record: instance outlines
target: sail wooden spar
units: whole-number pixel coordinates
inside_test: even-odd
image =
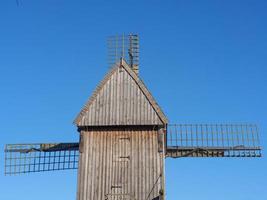
[[[10,175],[28,173],[34,172],[51,171],[57,170],[76,169],[78,168],[79,151],[79,143],[41,143],[39,144],[7,144],[5,148],[5,175]]]
[[[257,125],[253,124],[174,124],[172,125],[168,125],[168,128],[166,140],[166,157],[178,158],[181,157],[261,157],[261,150]]]

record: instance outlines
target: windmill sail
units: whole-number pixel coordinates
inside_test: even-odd
[[[43,144],[7,144],[5,148],[5,175],[9,175],[26,173],[46,171],[62,170],[73,169],[78,169],[79,149],[79,143],[53,143],[47,144],[41,143]]]
[[[248,124],[176,124],[172,125],[168,125],[168,131],[166,140],[167,144],[166,157],[178,158],[181,157],[261,157],[261,149],[259,140],[258,129],[256,125]]]
[[[139,61],[139,36],[136,34],[131,34],[127,35],[123,34],[121,35],[111,36],[109,37],[107,42],[108,50],[108,61],[109,67],[113,67],[116,63],[120,62],[120,59],[123,58],[129,65],[134,71],[138,71]]]

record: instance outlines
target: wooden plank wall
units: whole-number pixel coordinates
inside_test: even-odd
[[[81,132],[83,143],[80,155],[78,179],[78,185],[77,200],[115,200],[119,199],[130,200],[148,200],[157,199],[161,190],[164,186],[164,172],[163,168],[164,156],[164,152],[159,152],[158,137],[158,130],[153,130],[151,126],[149,128],[135,127],[120,128],[120,127],[107,129],[101,128],[96,128],[93,130],[82,130]]]

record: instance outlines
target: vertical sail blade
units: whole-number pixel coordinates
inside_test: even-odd
[[[73,169],[78,169],[79,147],[79,143],[55,143],[53,144],[7,144],[5,148],[5,175],[10,175],[26,173],[48,171],[60,170]]]
[[[171,157],[175,158],[180,157],[248,157],[261,157],[261,150],[258,131],[258,127],[253,124],[175,124],[168,126],[167,141],[167,150],[166,157]]]

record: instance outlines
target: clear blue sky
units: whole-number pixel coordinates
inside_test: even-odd
[[[48,142],[78,141],[78,135],[72,121],[98,83],[107,71],[106,37],[110,35],[130,32],[139,33],[141,41],[141,64],[140,75],[172,123],[231,122],[250,122],[259,123],[263,147],[267,145],[267,3],[263,0],[252,1],[242,0],[178,1],[138,1],[62,0],[19,0],[19,6],[16,5],[16,0],[1,0],[0,5],[0,123],[0,151],[0,199],[7,200],[55,199],[62,200],[74,200],[76,195],[76,171],[40,173],[10,177],[3,176],[3,152],[5,143]],[[260,159],[231,158],[219,159],[166,159],[167,186],[167,200],[214,200],[267,200],[267,161],[266,156]]]

